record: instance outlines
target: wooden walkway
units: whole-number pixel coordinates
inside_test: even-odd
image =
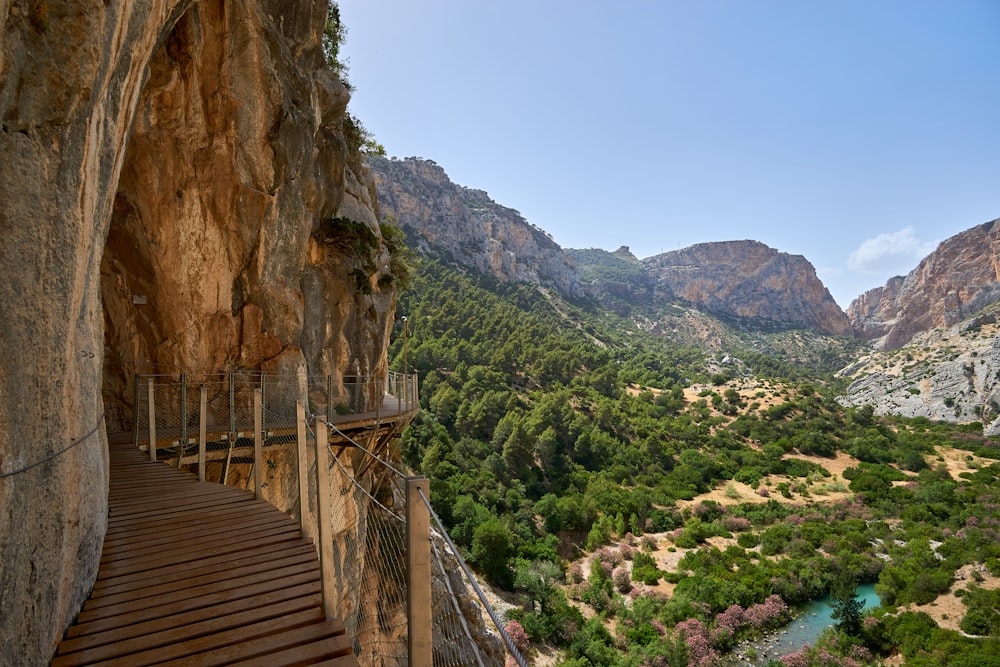
[[[109,520],[97,582],[88,601],[58,647],[52,666],[89,665],[259,665],[269,667],[318,664],[334,667],[356,667],[358,663],[341,621],[327,622],[322,611],[320,568],[314,545],[302,537],[297,523],[268,503],[254,499],[254,493],[218,484],[198,482],[196,477],[153,461],[129,444],[110,444]]]

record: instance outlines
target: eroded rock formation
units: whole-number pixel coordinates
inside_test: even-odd
[[[381,242],[373,178],[348,147],[343,128],[348,91],[326,67],[320,41],[328,5],[322,0],[194,3],[189,0],[106,3],[0,0],[0,237],[0,343],[5,352],[0,369],[0,664],[44,664],[93,583],[106,521],[106,431],[130,427],[134,375],[241,367],[290,373],[303,364],[316,373],[364,375],[384,372],[386,343],[395,305],[395,288],[385,245]]]
[[[889,350],[903,346],[917,334],[938,327],[952,326],[1000,299],[1000,219],[975,227],[945,240],[912,271],[907,276],[891,278],[885,286],[868,291],[852,302],[848,309],[848,317],[863,339],[875,341],[878,347]]]
[[[791,325],[810,328],[831,335],[853,335],[847,318],[817,276],[813,267],[804,257],[780,252],[756,241],[743,240],[700,244],[641,260],[653,280],[657,297],[668,300],[679,300],[714,314],[785,326]]]
[[[452,182],[442,168],[432,161],[417,158],[393,159],[370,157],[369,162],[376,175],[379,202],[383,213],[394,218],[423,251],[433,249],[433,254],[450,258],[459,264],[506,281],[540,285],[552,288],[569,298],[583,297],[579,276],[572,262],[545,232],[529,223],[516,211],[497,204],[483,191],[460,186]]]

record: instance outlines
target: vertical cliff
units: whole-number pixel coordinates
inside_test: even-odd
[[[344,127],[348,90],[326,67],[320,41],[327,10],[326,0],[250,0],[245,2],[172,0],[119,3],[0,0],[0,152],[5,160],[0,175],[0,341],[0,557],[0,664],[43,664],[95,578],[106,518],[106,432],[130,425],[134,374],[243,367],[290,373],[302,365],[322,374],[378,374],[386,369],[386,342],[395,306],[395,286],[377,221],[374,181],[349,144]]]
[[[874,341],[879,348],[890,350],[906,345],[916,335],[936,327],[952,326],[987,306],[1000,300],[1000,218],[972,228],[943,241],[935,251],[923,259],[907,276],[891,278],[885,286],[868,291],[852,302],[847,311],[852,324],[864,339]]]
[[[808,327],[829,335],[851,336],[852,330],[846,316],[817,276],[814,268],[804,257],[780,252],[756,241],[743,240],[698,244],[645,259],[642,263],[653,281],[656,296],[670,300],[677,299],[718,315],[755,320],[776,325]]]
[[[395,159],[372,157],[369,161],[376,175],[379,201],[384,213],[395,218],[422,251],[450,258],[457,263],[506,282],[516,282],[551,287],[569,299],[584,296],[580,279],[573,262],[545,232],[526,221],[517,211],[497,204],[484,191],[463,187],[452,182],[442,168],[432,161],[415,158]]]

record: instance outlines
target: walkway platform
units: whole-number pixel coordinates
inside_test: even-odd
[[[314,544],[303,538],[295,521],[266,502],[257,500],[252,492],[198,480],[194,476],[154,461],[131,444],[110,444],[109,520],[97,582],[91,595],[58,648],[52,666],[105,665],[263,666],[326,665],[333,667],[358,667],[342,622],[327,622],[322,608],[320,566]]]

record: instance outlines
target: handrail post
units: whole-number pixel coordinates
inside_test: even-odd
[[[198,473],[199,481],[205,482],[207,434],[207,400],[208,388],[203,383],[200,390],[199,425],[198,464]]]
[[[182,373],[180,376],[180,436],[178,442],[178,449],[177,468],[181,470],[183,453],[187,443],[187,391],[186,374]]]
[[[148,381],[148,401],[149,439],[149,452],[151,461],[156,461],[156,434],[155,411],[155,399],[154,378],[150,377]]]
[[[141,376],[135,373],[134,378],[134,434],[133,445],[138,451],[139,445],[139,428],[140,424],[139,407],[141,399]]]
[[[310,506],[306,425],[306,411],[303,403],[300,399],[296,404],[296,421],[298,482],[298,487],[300,511],[300,528],[302,536],[311,539],[315,539],[315,532],[312,528],[312,522],[310,518]]]
[[[316,436],[315,445],[317,472],[318,500],[318,536],[322,578],[322,596],[324,612],[328,621],[332,620],[336,614],[334,607],[334,581],[333,542],[331,516],[331,501],[329,483],[329,463],[327,425],[327,417],[323,415],[316,418]]]
[[[408,638],[408,667],[432,667],[433,646],[431,622],[431,594],[430,515],[425,499],[429,500],[429,480],[424,477],[408,477],[406,482],[407,598]]]
[[[258,500],[263,500],[262,485],[262,473],[261,469],[263,461],[262,406],[262,392],[260,388],[255,388],[253,394],[254,432],[254,461],[253,466],[254,472],[255,494]]]

